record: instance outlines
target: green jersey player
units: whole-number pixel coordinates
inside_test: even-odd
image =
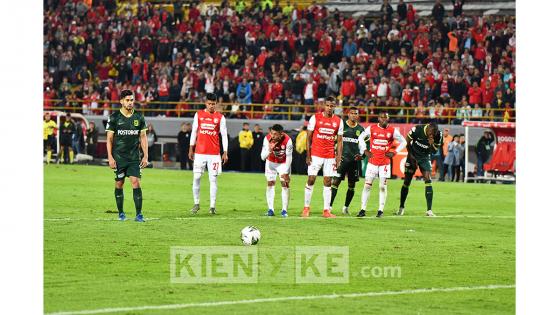
[[[348,120],[343,121],[344,130],[343,135],[343,145],[342,160],[337,170],[337,174],[333,179],[331,187],[332,194],[331,195],[330,207],[332,208],[333,203],[337,194],[339,183],[348,175],[348,188],[342,213],[348,215],[348,208],[354,196],[355,183],[359,181],[359,173],[361,169],[361,165],[362,155],[360,155],[360,151],[358,143],[358,138],[364,129],[359,123],[359,118],[358,109],[355,107],[350,107],[348,113]]]
[[[435,216],[432,211],[432,206],[433,190],[431,184],[431,155],[436,153],[442,145],[443,134],[438,129],[437,123],[433,122],[423,125],[417,125],[410,130],[406,137],[408,154],[405,165],[405,176],[403,185],[401,191],[400,206],[397,215],[403,215],[406,200],[411,182],[416,169],[419,167],[425,182],[425,196],[427,204],[427,216]]]
[[[148,165],[148,148],[146,132],[147,129],[145,120],[142,114],[134,111],[134,93],[130,90],[123,90],[120,95],[120,102],[122,106],[120,110],[111,114],[108,120],[106,128],[107,132],[107,148],[109,164],[110,168],[115,170],[115,197],[120,219],[123,222],[126,218],[123,209],[124,198],[123,189],[125,177],[129,177],[133,190],[133,198],[136,210],[136,216],[135,221],[144,222],[142,211],[142,191],[140,187],[141,169]],[[144,154],[140,159],[139,146]]]

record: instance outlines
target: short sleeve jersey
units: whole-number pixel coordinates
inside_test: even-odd
[[[343,161],[350,161],[354,160],[355,156],[360,154],[358,139],[361,133],[364,132],[364,128],[359,123],[354,127],[350,127],[344,119],[343,124],[344,128],[343,135]]]
[[[323,113],[319,113],[312,116],[308,125],[308,130],[313,132],[311,147],[311,155],[323,158],[335,158],[335,141],[337,136],[342,136],[344,130],[341,118],[335,115],[331,117],[325,117]]]
[[[416,159],[431,159],[431,154],[434,154],[438,151],[442,144],[442,132],[438,130],[434,137],[434,144],[430,146],[426,132],[428,125],[417,125],[411,129],[407,135],[407,139],[411,139],[411,147],[412,153]]]
[[[115,160],[136,161],[140,161],[140,154],[139,150],[140,146],[140,135],[142,131],[147,129],[146,123],[144,117],[141,113],[134,111],[130,117],[126,117],[119,111],[112,113],[109,117],[106,127],[106,131],[110,132],[114,132],[113,145],[113,151],[112,153]]]

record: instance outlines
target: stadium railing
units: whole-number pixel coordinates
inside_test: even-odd
[[[245,119],[295,120],[302,119],[303,115],[310,115],[316,112],[322,107],[323,103],[317,103],[313,105],[295,104],[269,104],[253,103],[249,104],[233,103],[220,103],[218,110],[231,116],[238,115]],[[368,122],[375,120],[380,110],[388,110],[392,118],[404,123],[415,123],[419,120],[426,120],[436,118],[442,123],[453,124],[459,124],[458,119],[462,121],[465,117],[456,115],[459,108],[446,108],[445,115],[430,117],[428,108],[425,106],[425,116],[415,116],[415,107],[399,106],[377,106],[349,105],[335,107],[335,113],[340,114],[353,106],[358,108],[360,118]],[[73,112],[91,115],[107,115],[120,108],[118,101],[104,100],[97,100],[98,107],[91,107],[92,100],[71,100],[52,99],[44,101],[44,111],[55,110]],[[197,111],[204,108],[204,102],[175,102],[152,101],[148,102],[136,102],[136,109],[147,116],[154,116],[163,115],[171,117],[193,117]],[[481,117],[469,117],[470,120],[515,122],[516,108],[504,108],[502,109],[492,109],[490,115]],[[73,103],[78,106],[70,106],[61,103]],[[479,108],[484,112],[485,108]]]

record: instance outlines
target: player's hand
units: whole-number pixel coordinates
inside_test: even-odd
[[[189,160],[193,161],[194,159],[194,153],[192,148],[189,148],[188,156]]]
[[[273,152],[273,150],[276,144],[276,142],[269,142],[269,154],[272,154]]]
[[[224,166],[228,161],[228,156],[227,152],[224,152],[222,155],[222,162]]]
[[[395,156],[395,152],[389,151],[390,152],[386,152],[385,155],[386,157],[391,158]]]
[[[428,141],[431,147],[432,146],[434,145],[434,138],[433,136],[429,136],[428,139]]]
[[[369,150],[366,150],[364,151],[365,155],[369,158],[367,159],[372,158],[372,154]]]
[[[111,157],[109,157],[109,165],[111,169],[116,169],[117,166],[116,163],[115,159]]]
[[[306,157],[306,163],[309,167],[311,164],[311,156],[308,154]]]
[[[358,161],[362,160],[362,156],[360,154],[356,154],[354,158],[356,160],[354,161]]]
[[[143,168],[145,168],[148,164],[148,160],[147,156],[144,156],[141,161],[140,163],[140,167]]]

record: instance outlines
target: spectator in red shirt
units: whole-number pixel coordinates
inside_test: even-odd
[[[483,92],[481,88],[479,87],[477,82],[474,82],[472,86],[470,87],[468,91],[469,99],[469,104],[473,105],[475,104],[479,104],[479,106],[482,102],[482,94]]]
[[[346,98],[349,98],[355,94],[356,90],[356,86],[354,81],[352,80],[350,75],[347,75],[345,80],[342,82],[341,87],[341,95]]]

